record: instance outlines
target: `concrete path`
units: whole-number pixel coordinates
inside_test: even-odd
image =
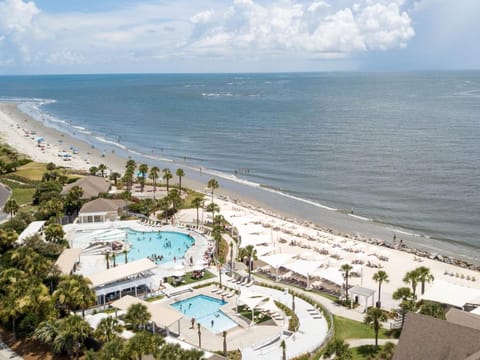
[[[375,339],[373,338],[369,338],[365,339],[347,339],[344,341],[350,345],[350,347],[357,347],[367,345],[374,345],[375,343]],[[398,339],[378,339],[378,345],[383,345],[388,342],[390,342],[396,344],[398,343]]]
[[[9,348],[6,344],[1,341],[0,342],[0,360],[22,360],[23,358],[19,356]]]

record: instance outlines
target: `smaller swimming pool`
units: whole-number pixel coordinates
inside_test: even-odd
[[[186,316],[194,319],[203,326],[215,333],[219,333],[230,329],[238,325],[229,317],[219,309],[228,302],[205,295],[198,295],[169,305]]]

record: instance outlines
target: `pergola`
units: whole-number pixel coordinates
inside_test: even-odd
[[[254,309],[268,297],[255,293],[254,293],[246,289],[243,289],[240,294],[240,295],[237,299],[237,307],[239,302],[240,303],[245,305],[252,310],[252,322],[253,324],[254,313]]]
[[[352,299],[354,295],[364,297],[365,301],[365,311],[367,311],[368,305],[368,300],[371,296],[372,300],[372,306],[374,306],[374,300],[375,290],[359,286],[356,286],[346,290],[351,294],[350,300],[350,304],[352,309],[353,305]]]
[[[316,261],[302,260],[295,260],[297,261],[287,263],[282,265],[282,266],[295,273],[299,274],[307,279],[307,284],[306,289],[309,290],[310,288],[310,275],[316,271],[322,264],[322,263]]]
[[[275,282],[276,281],[278,281],[278,271],[281,266],[288,262],[292,259],[294,255],[293,254],[281,253],[282,254],[277,254],[266,256],[259,256],[259,260],[263,261],[276,270]]]

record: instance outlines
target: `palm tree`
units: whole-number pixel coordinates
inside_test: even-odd
[[[227,339],[226,341],[227,335],[227,331],[223,331],[222,333],[223,339],[223,354],[226,359],[227,356]]]
[[[324,353],[323,358],[328,359],[330,359],[334,354],[336,360],[345,360],[352,359],[353,356],[352,351],[349,347],[349,344],[345,343],[343,339],[334,339],[333,341],[329,342]]]
[[[124,317],[124,321],[128,324],[135,329],[144,329],[146,323],[150,320],[151,316],[146,306],[140,303],[136,303],[138,304],[133,304],[128,308],[127,312]]]
[[[416,296],[416,289],[419,279],[419,275],[418,269],[414,269],[414,270],[407,272],[404,277],[403,280],[406,284],[410,284],[411,285],[414,301],[417,297]]]
[[[419,312],[422,314],[440,319],[445,320],[445,309],[443,305],[442,304],[430,301],[423,301],[423,303]]]
[[[404,323],[406,314],[410,311],[414,310],[415,306],[414,295],[410,289],[410,288],[406,287],[402,287],[398,289],[392,294],[392,298],[395,300],[401,300],[400,307],[402,322],[401,327],[403,328]]]
[[[282,350],[282,359],[285,360],[287,359],[286,354],[286,345],[285,340],[282,340],[280,344],[280,346]]]
[[[345,281],[345,287],[346,301],[348,304],[349,297],[348,293],[349,287],[348,281],[350,276],[351,276],[350,271],[353,269],[351,265],[349,264],[343,264],[341,267],[341,271],[344,279]]]
[[[93,354],[92,360],[104,360],[121,359],[125,359],[129,357],[126,350],[126,343],[121,339],[115,336],[113,339],[103,344],[101,350],[97,353]]]
[[[248,280],[251,281],[251,274],[252,262],[257,259],[257,255],[256,254],[257,252],[253,245],[249,245],[244,248],[239,249],[239,256],[241,259],[246,258],[244,257],[248,258]]]
[[[198,335],[199,343],[198,347],[201,348],[201,327],[200,323],[197,323]]]
[[[171,189],[173,190],[166,196],[168,197],[173,208],[173,213],[176,213],[178,206],[179,208],[182,204],[183,200],[180,196],[179,192],[175,189]]]
[[[207,184],[207,188],[211,189],[211,202],[213,205],[214,201],[214,197],[213,199],[214,194],[214,190],[219,188],[219,184],[217,180],[213,178],[209,180]],[[215,209],[213,209],[212,214],[212,219],[214,219],[214,215]]]
[[[119,179],[121,178],[121,174],[117,172],[112,172],[109,178],[110,178],[110,180],[114,181],[114,184],[116,187],[118,180]]]
[[[126,185],[127,189],[127,191],[130,191],[132,187],[133,182],[134,170],[135,172],[134,168],[127,168],[124,175],[123,180],[123,181]]]
[[[186,176],[185,175],[185,173],[183,169],[180,168],[176,170],[176,175],[178,176],[179,180],[179,190],[181,196],[182,188],[182,177]]]
[[[64,239],[65,234],[61,225],[57,224],[50,224],[45,228],[44,232],[45,240],[49,242],[58,243],[62,243]]]
[[[196,208],[196,219],[197,229],[199,226],[199,208],[202,207],[203,207],[204,202],[203,197],[197,196],[192,200],[191,204]]]
[[[73,310],[82,310],[82,315],[84,318],[84,310],[90,306],[94,305],[96,301],[96,296],[94,291],[90,288],[91,282],[89,279],[77,274],[67,275],[63,276],[52,296],[52,298],[57,307],[64,309],[66,313],[68,313]]]
[[[386,315],[381,309],[374,307],[370,307],[367,311],[367,312],[364,319],[364,323],[369,325],[373,328],[375,335],[375,348],[379,347],[378,346],[378,334],[382,323],[387,321],[388,320]]]
[[[389,278],[387,273],[385,271],[381,270],[380,270],[373,275],[373,280],[378,283],[379,288],[378,289],[378,298],[377,307],[380,308],[381,308],[381,286],[383,282],[387,283],[389,282]]]
[[[93,166],[89,168],[89,171],[90,175],[96,176],[97,172],[98,172],[98,168],[95,166]]]
[[[154,200],[155,198],[155,194],[156,190],[157,180],[159,176],[160,169],[156,166],[153,166],[150,170],[149,178],[152,179],[153,184],[153,188]]]
[[[84,341],[87,339],[91,332],[91,328],[89,324],[84,320],[78,316],[74,315],[65,319],[62,325],[62,328],[59,334],[54,341],[54,347],[57,342],[58,337],[60,336],[66,340],[60,341],[60,343],[69,344],[73,350],[76,359],[78,360],[80,352],[83,346]]]
[[[423,295],[425,291],[425,284],[426,282],[430,283],[434,280],[434,276],[431,274],[430,269],[424,266],[420,267],[416,269],[418,275],[418,279],[421,283],[421,294]]]
[[[107,270],[110,269],[110,261],[109,263],[110,258],[110,254],[109,252],[105,252],[104,254],[106,263],[106,266]]]
[[[106,169],[107,171],[107,166],[104,164],[100,164],[98,167],[98,171],[102,172],[101,173],[101,177],[103,178],[105,174]]]
[[[146,164],[142,164],[139,166],[139,170],[141,174],[141,192],[143,192],[144,188],[144,186],[148,171],[148,165]]]
[[[116,318],[110,316],[105,318],[104,318],[99,322],[95,331],[95,336],[100,340],[105,343],[110,341],[117,337],[122,332],[123,328],[120,323]]]
[[[127,169],[131,169],[135,170],[137,165],[136,164],[135,160],[131,159],[129,159],[126,163],[126,164],[125,168]]]
[[[163,171],[163,178],[166,182],[167,195],[169,192],[169,180],[172,179],[173,176],[170,170],[171,169],[165,168],[161,171]]]
[[[4,212],[9,214],[10,215],[10,219],[12,219],[14,214],[19,210],[19,206],[17,203],[15,199],[9,199],[5,204],[3,210]]]
[[[155,359],[159,357],[160,351],[160,347],[164,344],[164,340],[157,334],[153,334],[143,331],[141,331],[136,333],[133,337],[128,340],[127,349],[128,354],[128,358],[136,358],[140,360],[142,359],[143,355],[151,354]]]
[[[129,250],[125,249],[121,252],[123,252],[125,259],[125,264],[129,263],[128,262],[128,251]]]

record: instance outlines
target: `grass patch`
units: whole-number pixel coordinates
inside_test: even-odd
[[[168,278],[168,283],[173,286],[175,287],[180,286],[191,284],[201,281],[210,279],[215,277],[215,275],[206,269],[202,278],[197,279],[193,278],[193,272],[187,272],[183,278],[182,282],[180,283],[174,283],[174,278],[172,277]]]
[[[272,319],[271,318],[271,317],[265,314],[258,310],[254,310],[254,317],[253,322],[254,320],[255,324],[259,324]],[[244,317],[251,321],[252,321],[252,313],[251,309],[244,305],[240,305],[238,308],[238,312]]]
[[[47,171],[46,168],[46,164],[42,163],[32,162],[18,168],[16,172],[15,173],[16,175],[24,177],[31,180],[38,181],[42,180],[43,174]]]
[[[373,329],[369,326],[361,322],[356,321],[352,320],[339,316],[334,315],[335,337],[338,339],[346,339],[369,338],[374,338],[375,336]],[[379,333],[379,338],[388,338],[385,329],[381,329]]]
[[[200,193],[190,189],[185,189],[182,185],[182,193],[183,195],[186,190],[187,195],[181,207],[179,208],[184,209],[186,209],[193,208],[192,203],[193,199],[198,196],[199,197],[203,198],[205,196],[204,195]]]
[[[151,297],[145,300],[148,302],[152,302],[163,299],[166,296],[164,295],[158,295],[156,296]]]
[[[34,192],[35,194],[35,189],[33,188],[19,188],[13,187],[12,190],[12,194],[11,198],[15,200],[19,206],[20,205],[31,204],[33,196]]]

